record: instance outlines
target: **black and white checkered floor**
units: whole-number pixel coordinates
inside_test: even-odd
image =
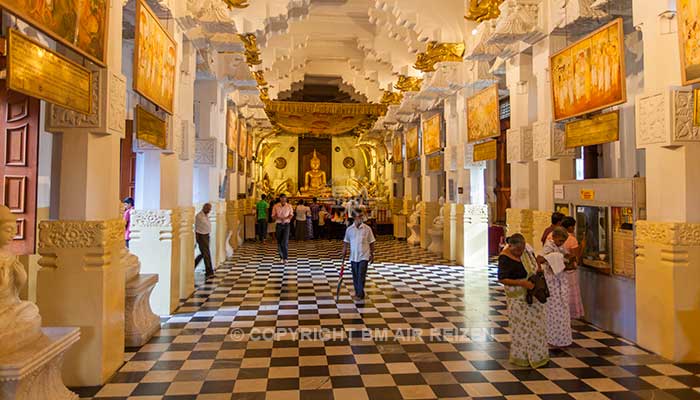
[[[565,350],[551,350],[551,363],[538,370],[519,369],[507,363],[509,336],[504,293],[495,281],[495,268],[467,269],[449,264],[423,250],[395,241],[378,241],[377,259],[368,274],[367,300],[362,304],[352,302],[352,279],[347,275],[338,303],[334,298],[338,278],[340,242],[291,242],[289,265],[285,267],[276,262],[274,243],[244,245],[236,256],[219,268],[215,277],[202,285],[163,326],[161,331],[145,347],[130,350],[125,365],[104,388],[79,388],[80,395],[100,399],[166,399],[170,400],[261,399],[338,399],[365,400],[474,398],[478,399],[547,400],[681,400],[700,399],[700,365],[678,365],[643,350],[622,339],[582,323],[575,323],[575,345]]]

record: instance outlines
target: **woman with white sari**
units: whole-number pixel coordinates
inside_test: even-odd
[[[545,305],[536,300],[529,304],[526,300],[527,290],[533,289],[534,284],[528,280],[539,270],[539,262],[521,234],[514,234],[506,240],[507,246],[498,257],[498,278],[500,283],[504,285],[508,304],[510,330],[511,328],[510,363],[519,366],[536,368],[546,365],[549,360],[549,352],[547,342],[545,323]]]
[[[543,250],[544,257],[547,261],[544,268],[545,276],[550,295],[546,304],[547,340],[550,346],[557,347],[566,347],[572,345],[572,335],[569,308],[569,284],[565,270],[570,262],[571,256],[564,246],[569,234],[564,228],[556,227],[551,234],[551,238],[546,241]]]

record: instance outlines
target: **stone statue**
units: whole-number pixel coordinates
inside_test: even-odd
[[[304,178],[305,185],[301,188],[300,193],[305,195],[322,196],[330,196],[331,190],[326,184],[327,180],[325,171],[320,169],[321,160],[318,157],[316,150],[314,149],[310,163],[311,170],[307,171]]]
[[[439,199],[439,204],[440,206],[439,211],[439,215],[433,219],[433,228],[438,229],[442,229],[444,225],[444,217],[445,199],[442,195]]]
[[[416,198],[414,207],[413,212],[409,217],[409,221],[407,225],[411,232],[410,236],[407,240],[407,243],[411,245],[420,245],[420,215],[422,210],[424,206],[419,194]]]
[[[0,357],[13,353],[31,344],[44,336],[41,330],[41,317],[36,305],[28,301],[22,301],[19,297],[20,289],[27,283],[27,275],[23,266],[18,259],[7,247],[11,243],[16,232],[16,218],[6,206],[0,206],[0,328]]]

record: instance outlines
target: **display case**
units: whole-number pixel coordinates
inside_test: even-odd
[[[634,278],[634,222],[645,217],[645,182],[643,178],[632,178],[630,179],[603,179],[568,181],[558,181],[554,183],[554,196],[555,210],[574,217],[577,221],[576,236],[582,249],[582,264],[604,274],[612,274],[628,278]]]

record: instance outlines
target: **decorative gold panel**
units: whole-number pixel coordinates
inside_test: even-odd
[[[149,112],[142,107],[137,105],[135,115],[135,126],[137,139],[141,140],[159,148],[165,149],[167,145],[166,135],[167,133],[167,127],[166,122],[155,115]]]
[[[495,160],[497,159],[497,140],[491,140],[486,142],[477,144],[474,145],[473,156],[473,162],[478,162],[482,161]]]
[[[420,91],[423,81],[423,79],[416,77],[410,76],[400,75],[396,84],[395,88],[403,92],[412,91]]]
[[[464,19],[480,22],[500,17],[500,11],[499,6],[505,0],[469,0],[467,12]]]
[[[465,45],[463,42],[455,43],[440,43],[433,41],[427,44],[426,52],[418,54],[414,68],[426,72],[431,72],[435,71],[435,65],[439,62],[462,62],[465,51]]]
[[[619,112],[615,111],[609,113],[597,115],[591,118],[568,123],[565,128],[565,136],[566,148],[594,145],[612,142],[619,140]]]
[[[272,122],[290,133],[301,134],[309,133],[316,134],[336,135],[346,133],[359,128],[366,128],[380,116],[386,115],[387,106],[379,104],[332,103],[308,102],[268,101],[265,105],[265,111]]]
[[[12,28],[9,35],[7,82],[9,89],[14,90],[84,114],[89,114],[91,110],[92,79],[90,71],[32,40]]]
[[[250,0],[223,0],[225,4],[230,8],[228,9],[235,9],[233,8],[242,9],[247,8],[250,4],[247,2]]]

